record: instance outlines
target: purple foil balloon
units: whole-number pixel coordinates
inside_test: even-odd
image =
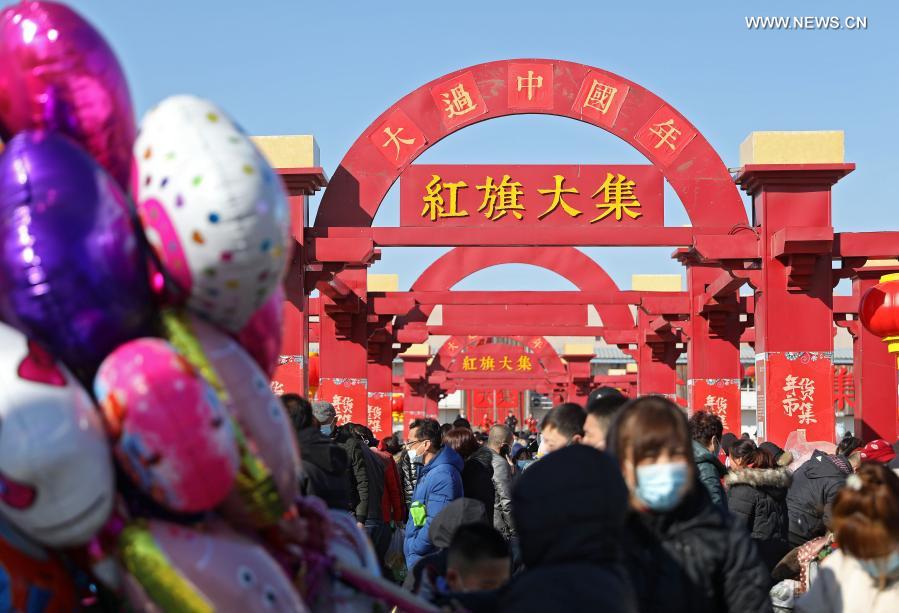
[[[101,35],[83,18],[66,6],[50,2],[20,2],[0,12],[0,136],[5,141],[24,129],[47,129],[63,132],[78,142],[117,180],[121,189],[128,189],[131,166],[131,149],[136,136],[135,119],[126,80],[115,55]]]
[[[135,231],[129,215],[127,198],[104,170],[89,155],[67,137],[53,133],[25,131],[12,139],[0,157],[0,318],[41,343],[82,377],[91,377],[105,356],[125,341],[152,333],[153,310],[146,270]]]

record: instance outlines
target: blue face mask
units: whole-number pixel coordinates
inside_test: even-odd
[[[636,469],[637,485],[635,494],[643,503],[653,511],[664,512],[673,509],[681,501],[683,485],[686,481],[688,472],[686,462],[675,462],[677,463],[656,464],[641,466]]]
[[[869,560],[860,559],[859,562],[863,568],[872,578],[877,579],[883,576],[889,576],[899,570],[899,550],[884,558]]]
[[[326,436],[330,436],[332,434],[333,430],[333,424],[325,424],[327,425],[322,425],[320,428],[321,433]]]
[[[520,471],[523,471],[531,465],[535,460],[531,459],[527,460],[519,460],[515,463]]]

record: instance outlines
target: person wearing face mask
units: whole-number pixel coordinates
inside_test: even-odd
[[[349,495],[346,475],[348,463],[346,452],[329,438],[321,433],[319,424],[313,415],[312,406],[308,400],[296,394],[283,394],[281,400],[294,427],[297,441],[302,451],[302,474],[300,480],[300,493],[305,496],[318,496],[332,509],[348,510],[349,505]]]
[[[693,441],[684,412],[669,399],[659,396],[644,396],[632,402],[616,417],[609,431],[608,449],[618,460],[630,493],[625,547],[626,562],[643,612],[689,613],[753,611],[771,611],[768,573],[746,531],[727,511],[712,503],[709,493],[700,481],[692,450]]]
[[[336,416],[336,411],[331,403],[323,401],[316,401],[312,403],[313,414],[320,425],[320,431],[322,435],[333,441],[345,451],[350,469],[345,474],[349,495],[349,503],[347,509],[353,514],[360,525],[364,525],[369,514],[369,478],[362,443],[350,430],[342,428],[335,428]]]
[[[692,442],[692,450],[701,482],[708,490],[713,503],[723,508],[727,508],[726,496],[721,481],[727,470],[718,458],[719,448],[723,433],[723,425],[719,416],[703,411],[697,411],[689,418],[689,425]]]
[[[514,436],[508,426],[498,424],[491,427],[486,444],[473,455],[474,459],[491,468],[492,480],[495,494],[489,521],[507,540],[512,540],[517,536],[512,518],[512,505],[511,501],[513,476],[511,466],[508,460]]]
[[[410,424],[410,440],[405,444],[412,465],[419,465],[418,480],[413,494],[405,533],[404,552],[408,568],[413,568],[416,562],[424,556],[436,552],[437,548],[430,539],[429,528],[432,521],[448,503],[463,496],[461,473],[465,465],[458,453],[448,446],[443,445],[440,426],[434,419],[417,419]]]
[[[807,593],[796,602],[796,611],[802,613],[893,613],[899,610],[899,477],[882,464],[863,464],[856,473],[847,478],[845,487],[838,492],[832,507],[832,527],[839,547],[825,559]]]

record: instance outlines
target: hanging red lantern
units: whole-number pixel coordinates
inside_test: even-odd
[[[308,395],[310,398],[314,398],[320,385],[320,358],[318,353],[313,352],[309,354],[308,365]]]
[[[867,291],[862,298],[859,307],[859,315],[863,326],[870,332],[880,337],[888,346],[888,350],[892,353],[899,353],[899,273],[893,273],[882,276],[879,283]]]
[[[750,365],[745,368],[744,375],[745,378],[754,378],[755,376],[755,367],[754,365]]]

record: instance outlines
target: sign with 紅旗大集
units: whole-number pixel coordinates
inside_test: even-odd
[[[402,174],[400,190],[401,226],[487,226],[495,224],[514,224],[540,226],[576,226],[649,228],[664,226],[663,175],[656,167],[649,165],[412,165]]]

